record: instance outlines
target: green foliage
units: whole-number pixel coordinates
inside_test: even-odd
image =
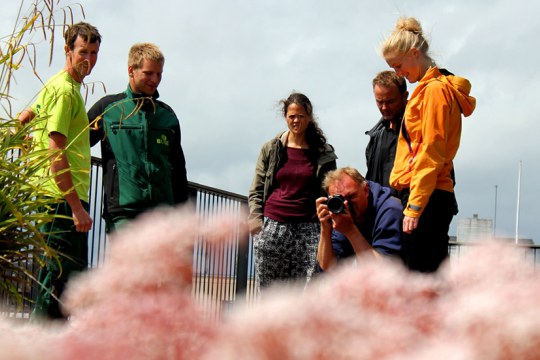
[[[17,286],[28,286],[28,280],[33,278],[30,265],[41,265],[41,256],[45,253],[50,257],[57,257],[56,253],[48,248],[42,235],[38,230],[43,223],[51,221],[52,217],[43,211],[48,207],[58,201],[48,196],[37,183],[31,181],[38,169],[46,165],[49,155],[42,152],[32,151],[30,141],[26,138],[25,131],[12,132],[12,127],[17,120],[10,120],[0,122],[0,269],[2,276],[0,280],[0,289],[7,293],[20,304],[22,299]]]
[[[38,169],[48,166],[51,153],[34,150],[29,139],[32,130],[41,125],[34,123],[22,127],[12,111],[10,91],[11,93],[15,72],[29,68],[39,78],[36,66],[37,55],[35,43],[45,40],[49,41],[49,65],[52,60],[52,51],[55,38],[55,28],[59,26],[64,27],[69,23],[73,23],[73,13],[71,7],[57,8],[60,0],[45,0],[33,1],[25,13],[23,8],[26,2],[21,0],[18,14],[14,20],[15,24],[11,34],[0,38],[0,105],[6,115],[0,115],[0,294],[5,293],[18,304],[22,304],[24,290],[30,285],[29,280],[35,280],[31,266],[44,266],[42,255],[57,259],[57,253],[48,247],[39,229],[41,224],[52,221],[53,217],[46,212],[47,208],[59,201],[43,191],[35,175]],[[55,17],[59,15],[64,21],[58,26]],[[22,64],[29,65],[23,68]]]

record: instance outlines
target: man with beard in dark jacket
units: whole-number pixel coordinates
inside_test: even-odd
[[[373,80],[373,91],[377,106],[382,116],[379,122],[370,130],[365,133],[370,136],[370,140],[366,149],[366,155],[367,167],[366,180],[372,181],[389,188],[389,178],[394,162],[397,141],[403,116],[407,102],[408,94],[406,83],[404,78],[397,76],[394,71],[381,71]]]

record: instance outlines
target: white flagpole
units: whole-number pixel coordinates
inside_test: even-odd
[[[517,243],[518,245],[519,237],[519,222],[520,202],[520,198],[521,178],[521,174],[522,162],[520,159],[519,163],[518,176],[517,198],[516,221],[515,240],[516,245]]]
[[[493,232],[493,239],[496,239],[496,231],[497,213],[497,195],[498,185],[495,185],[495,194],[494,209],[494,213]]]

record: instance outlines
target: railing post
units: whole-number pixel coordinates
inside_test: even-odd
[[[247,291],[248,274],[249,260],[249,253],[250,237],[249,232],[246,231],[244,235],[239,238],[238,244],[238,248],[236,268],[236,289],[235,293],[236,297],[236,301],[243,301],[246,299]]]

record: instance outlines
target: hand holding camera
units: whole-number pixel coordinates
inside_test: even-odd
[[[317,212],[318,217],[321,222],[331,220],[331,215],[344,214],[348,213],[348,207],[345,203],[346,199],[343,195],[339,194],[335,194],[327,197],[321,197],[316,200],[316,204]]]
[[[327,197],[322,197],[316,200],[317,214],[320,222],[322,230],[326,229],[327,224],[331,225],[331,228],[335,229],[343,233],[349,229],[355,227],[352,210],[346,198],[340,194],[334,194]]]
[[[336,195],[329,196],[326,202],[326,204],[328,208],[328,210],[335,214],[345,213],[345,200],[346,200],[343,196],[339,194],[334,194]]]
[[[327,222],[334,225],[333,215],[343,215],[348,213],[348,206],[345,204],[346,198],[340,194],[336,194],[326,197],[322,197],[316,200],[317,215],[321,224]]]

